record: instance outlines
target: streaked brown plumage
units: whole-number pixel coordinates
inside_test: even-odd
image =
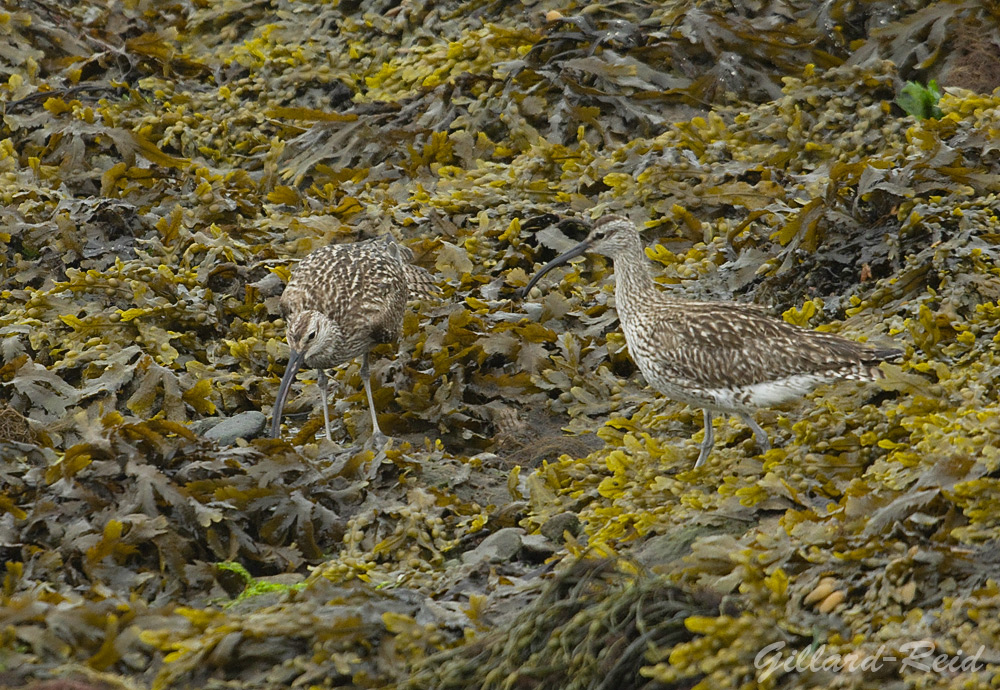
[[[638,233],[632,221],[611,214],[598,219],[584,241],[544,266],[520,292],[525,295],[546,272],[588,251],[610,256],[614,261],[616,288],[616,306],[631,356],[651,386],[673,399],[704,409],[705,437],[695,467],[703,465],[715,444],[712,421],[715,412],[740,415],[752,430],[762,451],[770,447],[768,437],[750,414],[759,407],[773,405],[802,396],[817,385],[839,379],[872,380],[884,376],[877,364],[902,354],[896,349],[871,347],[837,335],[804,329],[767,315],[757,306],[730,302],[705,302],[674,298],[659,289],[651,277]]]
[[[282,410],[295,375],[302,364],[317,369],[322,395],[326,437],[331,438],[325,369],[337,366],[360,356],[362,360],[361,374],[368,399],[373,423],[373,437],[381,437],[371,393],[368,357],[369,350],[376,345],[396,341],[401,333],[406,302],[431,293],[434,289],[432,276],[426,271],[409,263],[413,256],[410,250],[397,244],[390,235],[355,243],[326,246],[310,253],[295,269],[279,301],[286,323],[286,336],[290,349],[290,357],[273,407],[271,437],[279,437]]]

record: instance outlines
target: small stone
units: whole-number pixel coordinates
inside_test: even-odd
[[[270,272],[259,280],[249,285],[256,288],[263,297],[270,297],[280,295],[284,289],[285,284],[276,273]]]
[[[222,416],[214,416],[192,421],[189,426],[190,430],[197,436],[203,436],[212,428],[225,421],[226,417]]]
[[[523,560],[536,563],[544,561],[558,551],[556,544],[541,534],[527,534],[522,539],[521,556]]]
[[[267,421],[266,415],[259,411],[252,410],[240,413],[224,420],[213,426],[204,433],[204,438],[215,441],[222,445],[233,445],[238,438],[251,439],[259,436],[264,429]]]
[[[573,536],[579,535],[580,531],[580,524],[578,516],[574,513],[570,512],[563,512],[552,517],[543,524],[540,529],[541,534],[556,544],[562,544],[564,540],[563,534],[568,531]]]
[[[256,578],[256,582],[265,582],[277,585],[281,585],[291,587],[305,581],[305,576],[300,573],[278,573],[278,574]]]
[[[525,533],[523,529],[510,527],[501,529],[488,536],[473,550],[462,554],[462,559],[465,564],[472,565],[483,562],[492,562],[497,561],[502,562],[512,560],[521,549],[523,537]]]

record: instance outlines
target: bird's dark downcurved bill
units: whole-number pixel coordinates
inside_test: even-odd
[[[517,290],[518,297],[523,298],[546,273],[556,267],[566,263],[570,260],[585,253],[589,248],[589,242],[583,241],[566,252],[560,255],[542,267],[531,279],[527,285]]]
[[[291,384],[294,379],[304,360],[304,354],[294,350],[290,350],[289,360],[282,378],[272,411],[272,419],[271,438],[278,438],[280,434],[280,428],[283,408],[289,393]]]

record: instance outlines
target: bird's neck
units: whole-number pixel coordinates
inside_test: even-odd
[[[621,251],[613,257],[616,286],[616,302],[620,311],[631,312],[642,309],[642,302],[657,291],[654,281],[649,269],[649,261],[645,255],[641,245],[638,241]]]

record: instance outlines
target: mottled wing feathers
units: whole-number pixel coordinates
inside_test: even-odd
[[[280,300],[283,311],[287,313],[309,309],[318,311],[337,321],[352,313],[384,308],[387,301],[405,289],[402,267],[396,259],[374,249],[371,242],[326,246],[311,253],[296,266]]]
[[[405,264],[403,268],[408,287],[408,298],[414,301],[429,297],[433,297],[438,295],[440,291],[435,282],[433,275],[425,269],[411,264]]]
[[[652,329],[661,335],[660,361],[668,376],[700,388],[738,388],[803,374],[817,374],[831,378],[871,379],[879,376],[878,362],[896,355],[898,351],[873,348],[837,335],[803,329],[766,315],[759,310],[737,303],[682,302],[664,300],[650,314],[662,321],[662,326]]]
[[[412,256],[412,251],[397,244],[390,235],[354,243],[325,246],[311,253],[296,266],[280,300],[281,310],[286,317],[295,312],[314,310],[333,320],[348,339],[358,340],[356,344],[343,343],[345,354],[368,348],[365,343],[391,342],[399,337],[405,305],[412,298],[415,289],[423,293],[434,281],[428,272],[407,262]]]
[[[311,308],[338,320],[360,307],[365,311],[389,309],[403,295],[403,302],[433,293],[434,279],[425,269],[407,263],[414,255],[409,248],[399,245],[388,235],[376,239],[348,244],[331,245],[312,252],[296,266],[281,298],[280,304],[284,314]]]

